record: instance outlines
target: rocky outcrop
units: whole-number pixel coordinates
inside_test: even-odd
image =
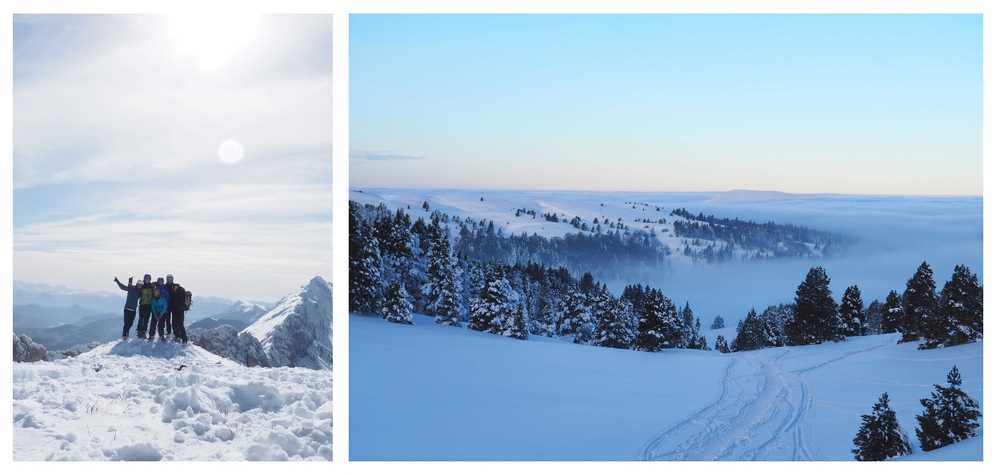
[[[13,356],[14,362],[33,362],[46,360],[48,357],[48,353],[44,346],[34,342],[31,338],[26,335],[19,335],[13,334]]]

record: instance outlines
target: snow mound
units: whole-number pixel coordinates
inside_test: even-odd
[[[13,363],[13,400],[14,460],[332,460],[332,381],[329,372],[297,368],[248,368],[195,346],[167,342],[121,341],[105,343],[79,356],[51,362]]]
[[[85,361],[125,358],[168,360],[175,360],[182,363],[195,362],[213,364],[236,364],[217,356],[200,347],[193,345],[183,345],[167,341],[151,341],[139,339],[131,339],[126,341],[114,341],[100,345],[87,352],[80,354],[77,359]]]
[[[260,342],[272,366],[304,367],[314,369],[330,369],[332,365],[332,300],[331,283],[318,276],[312,279],[297,291],[283,298],[275,307],[241,332],[252,336]]]

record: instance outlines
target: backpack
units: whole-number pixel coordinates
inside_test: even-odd
[[[186,291],[185,294],[185,298],[184,302],[185,306],[185,311],[190,309],[192,302],[192,294],[190,291]]]

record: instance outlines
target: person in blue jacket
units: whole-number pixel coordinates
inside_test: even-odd
[[[169,287],[165,282],[163,277],[158,277],[155,285],[159,288],[160,295],[165,297],[167,303],[167,307],[165,311],[164,322],[164,331],[160,334],[171,335],[172,333],[172,324],[169,307],[170,303],[170,291]]]
[[[164,330],[166,321],[168,317],[167,310],[169,301],[161,286],[153,286],[153,298],[151,306],[152,314],[152,320],[150,326],[148,339],[152,341],[155,336],[158,331],[161,341],[165,340]]]
[[[122,334],[122,340],[126,340],[136,316],[136,311],[140,294],[140,285],[136,284],[134,286],[132,277],[129,278],[127,286],[122,284],[116,276],[113,281],[118,285],[120,289],[126,292],[126,299],[124,307],[124,322]]]

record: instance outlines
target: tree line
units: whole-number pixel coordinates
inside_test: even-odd
[[[383,206],[362,205],[352,201],[349,205],[350,286],[349,307],[352,312],[380,315],[390,322],[411,323],[413,311],[433,316],[438,324],[457,326],[466,321],[466,328],[522,339],[532,335],[566,337],[577,343],[646,351],[658,351],[668,348],[709,348],[700,331],[701,323],[688,304],[679,308],[658,289],[636,285],[627,287],[621,296],[616,297],[588,271],[576,278],[566,266],[554,267],[536,262],[494,258],[511,239],[503,237],[490,222],[471,228],[466,221],[452,221],[444,214],[433,212],[429,223],[420,218],[413,223],[402,208],[392,212]],[[450,223],[458,226],[460,235],[452,246]]]
[[[883,333],[901,333],[900,343],[920,340],[919,349],[928,349],[956,345],[980,340],[983,336],[983,288],[976,277],[965,264],[956,266],[950,279],[937,293],[932,268],[924,261],[908,281],[902,296],[892,289],[883,302],[874,299],[866,308],[858,285],[849,286],[844,292],[838,306],[829,289],[830,280],[822,266],[811,268],[797,289],[794,304],[773,306],[758,315],[753,308],[738,325],[736,339],[731,343],[716,340],[716,348],[721,350],[740,351],[754,350],[766,347],[805,345],[842,340],[847,337]]]

